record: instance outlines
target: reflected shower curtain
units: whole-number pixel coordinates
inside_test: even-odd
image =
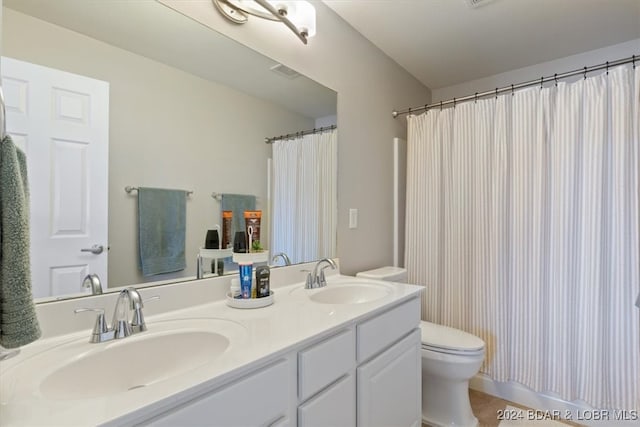
[[[405,261],[411,282],[426,285],[422,307],[424,319],[469,331],[481,337],[488,346],[482,372],[499,382],[514,381],[539,392],[553,392],[568,401],[581,400],[597,408],[640,410],[640,311],[633,305],[640,288],[639,132],[640,70],[626,66],[589,78],[544,89],[532,88],[496,98],[460,104],[453,109],[437,110],[408,118],[407,212]]]
[[[273,142],[273,204],[272,227],[273,233],[271,247],[272,254],[285,251],[293,263],[305,262],[335,256],[336,246],[337,214],[337,129],[304,136],[292,139]]]

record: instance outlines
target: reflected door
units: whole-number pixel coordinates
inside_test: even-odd
[[[33,295],[37,298],[86,292],[81,285],[83,278],[90,273],[98,274],[104,286],[107,282],[108,214],[108,130],[109,85],[105,82],[9,58],[2,57],[2,81],[7,113],[7,130],[16,144],[27,154],[30,194],[31,267]]]

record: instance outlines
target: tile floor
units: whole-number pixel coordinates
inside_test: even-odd
[[[507,405],[527,409],[529,408],[496,397],[491,395],[473,390],[469,390],[472,409],[475,416],[478,418],[480,427],[495,427],[499,425],[500,421],[497,416],[498,414],[498,410],[505,409]],[[579,424],[566,422],[565,423],[572,426],[580,426]],[[428,427],[425,423],[422,427]]]
[[[499,410],[506,408],[507,405],[518,407],[520,406],[494,396],[473,390],[469,390],[471,404],[474,415],[478,418],[480,426],[485,427],[499,426],[500,421],[497,416]]]

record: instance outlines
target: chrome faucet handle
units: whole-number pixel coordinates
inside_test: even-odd
[[[154,296],[152,296],[145,299],[141,299],[141,303],[144,301],[145,302],[150,302],[155,300],[159,300],[160,298],[159,294]],[[144,308],[144,306],[142,303],[140,306],[140,308]]]
[[[103,308],[79,308],[74,310],[74,313],[77,314],[83,312],[98,312],[90,340],[91,343],[96,343],[105,341],[112,338],[109,338],[109,336],[113,331],[109,329],[106,322]]]
[[[202,256],[198,252],[196,259],[196,278],[201,280],[204,276],[202,261]]]
[[[307,274],[305,285],[305,289],[311,289],[316,287],[314,278],[313,278],[311,270],[305,269],[301,269],[300,272],[306,272]]]
[[[140,301],[135,303],[133,308],[134,312],[133,317],[131,323],[131,327],[132,333],[143,332],[147,330],[142,309],[144,307],[142,298]],[[160,299],[160,297],[156,295],[146,299],[147,302]]]
[[[114,325],[113,331],[115,339],[119,339],[124,338],[130,336],[133,332],[131,326],[126,319],[122,320],[118,320]]]
[[[319,287],[322,287],[326,286],[326,279],[324,271],[328,266],[326,266],[322,268],[321,267],[318,279],[317,278]]]

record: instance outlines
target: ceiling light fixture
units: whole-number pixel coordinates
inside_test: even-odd
[[[289,0],[212,0],[213,3],[223,16],[235,23],[240,24],[247,23],[249,15],[284,23],[287,27],[293,31],[304,44],[307,44],[307,39],[314,36],[316,32],[316,17],[314,5],[306,1],[297,0],[293,1]]]

